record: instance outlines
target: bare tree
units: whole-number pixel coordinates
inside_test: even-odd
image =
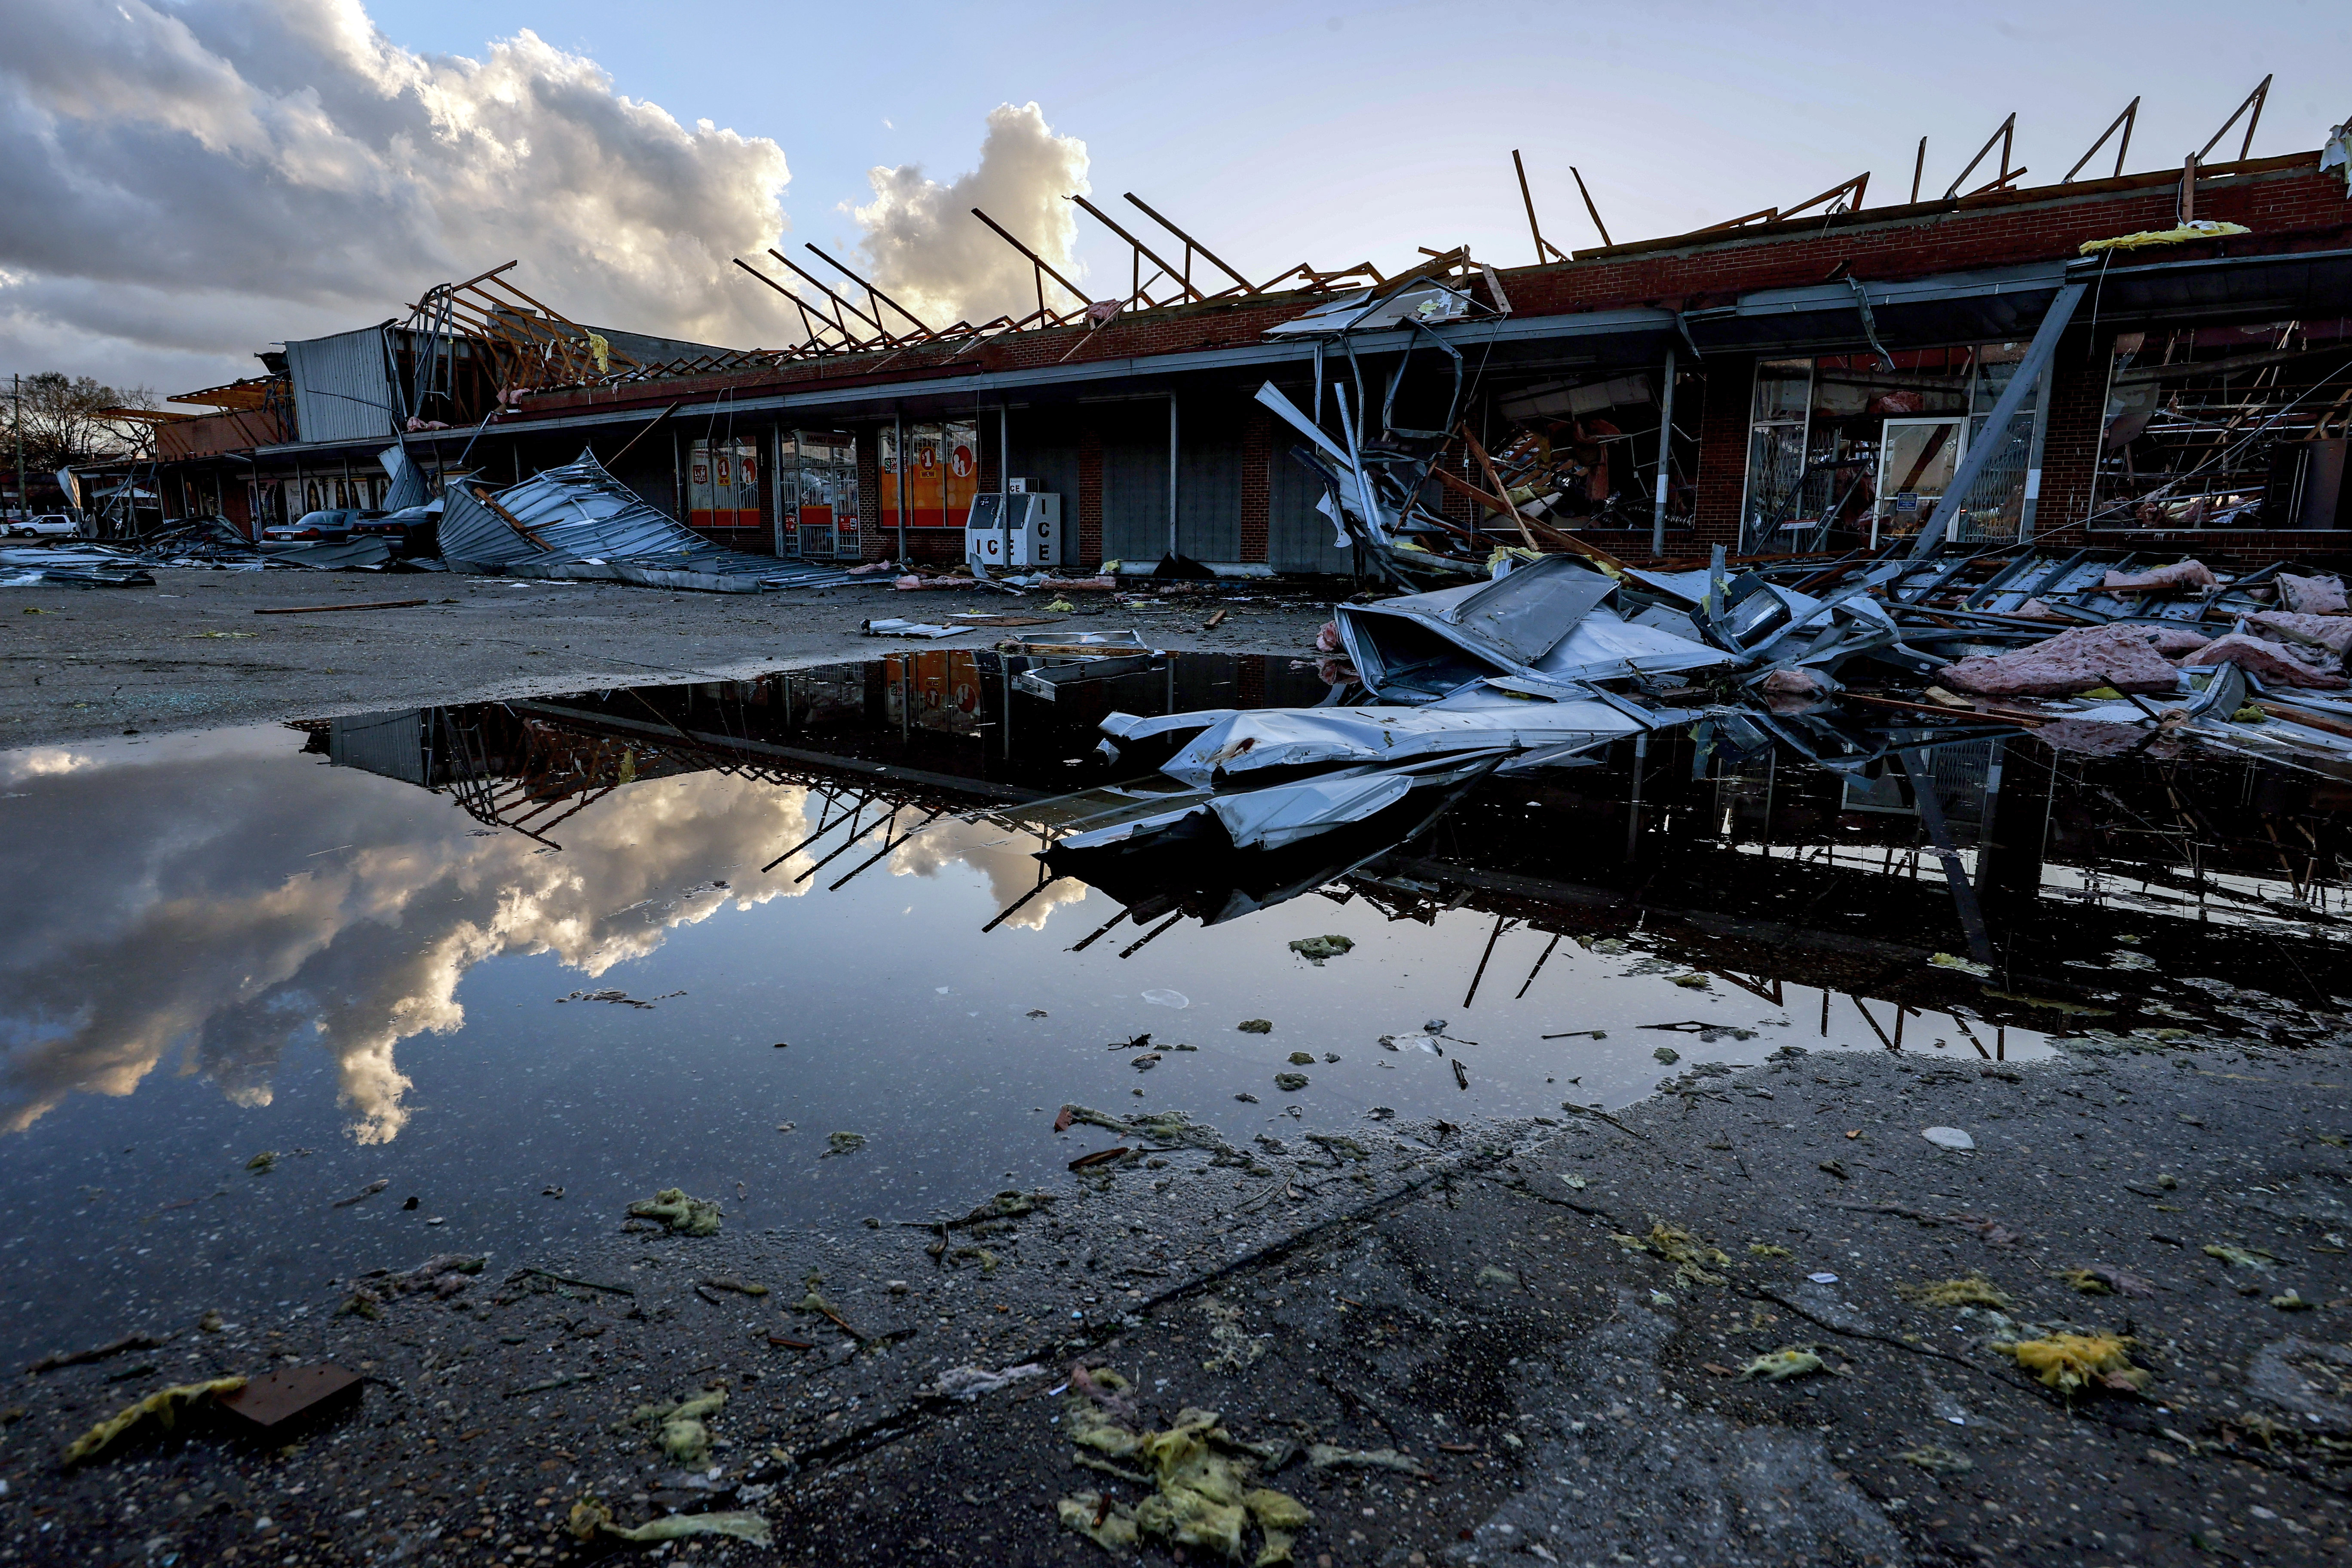
[[[87,376],[72,377],[54,370],[25,376],[21,400],[22,436],[26,470],[48,473],[68,466],[142,458],[152,454],[152,426],[144,422],[109,416],[109,409],[154,409],[158,403],[152,389],[142,387],[117,389]],[[12,397],[5,411],[9,423],[8,457],[13,460],[18,403]]]

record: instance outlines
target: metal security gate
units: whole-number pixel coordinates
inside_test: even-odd
[[[1011,410],[1008,415],[1009,476],[1024,481],[1031,491],[1058,496],[1061,513],[1069,532],[1063,568],[1075,570],[1080,563],[1075,552],[1080,494],[1080,452],[1072,409],[1067,406]],[[982,418],[982,439],[994,437],[993,418]]]
[[[1244,402],[1228,393],[1183,397],[1178,404],[1177,552],[1197,562],[1232,563],[1240,560]]]
[[[1268,470],[1268,563],[1275,571],[1344,574],[1353,569],[1353,550],[1332,543],[1339,532],[1334,522],[1316,508],[1326,493],[1321,479],[1290,455],[1291,435],[1286,427],[1275,432]]]
[[[1170,540],[1170,452],[1171,403],[1164,397],[1143,401],[1095,405],[1092,416],[1103,446],[1102,547],[1105,560],[1156,562],[1167,552]]]

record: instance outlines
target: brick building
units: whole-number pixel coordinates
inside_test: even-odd
[[[1466,302],[1460,315],[1318,332],[1333,291],[1234,289],[1108,319],[779,358],[636,339],[639,362],[680,350],[658,373],[588,374],[579,347],[629,337],[551,319],[578,374],[517,385],[451,341],[386,323],[341,361],[296,343],[267,376],[213,393],[218,414],[164,426],[163,495],[208,498],[241,524],[381,498],[380,454],[394,431],[427,469],[504,482],[590,449],[654,504],[737,549],[834,558],[960,560],[970,498],[1013,478],[1060,496],[1080,563],[1183,556],[1295,572],[1348,573],[1355,564],[1323,510],[1325,480],[1291,455],[1299,439],[1255,397],[1268,382],[1336,436],[1345,408],[1369,441],[1391,430],[1467,428],[1484,447],[1541,471],[1523,499],[1549,522],[1627,556],[1647,554],[1662,493],[1668,559],[1881,543],[1916,529],[1970,449],[1992,445],[1951,525],[1958,540],[2018,539],[2251,560],[2344,554],[2346,430],[2352,418],[2352,193],[2344,170],[2311,154],[1778,218],[1587,251],[1538,267],[1495,268],[1456,255],[1431,272]],[[1457,530],[1516,541],[1511,521],[1433,483],[1426,504]],[[1440,460],[1472,489],[1502,484],[1457,440]],[[392,399],[308,381],[348,373],[392,387]],[[1987,422],[2026,364],[2033,369],[2002,430]],[[432,384],[445,405],[401,415],[402,388]],[[2027,352],[2055,308],[2065,312],[2044,362]],[[2168,233],[2155,241],[2084,252],[2085,243]],[[1669,380],[1674,423],[1658,483]]]

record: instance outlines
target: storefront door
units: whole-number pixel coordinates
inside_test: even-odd
[[[1946,489],[1966,449],[1965,418],[1958,417],[1888,418],[1884,423],[1875,503],[1869,542],[1875,549],[1883,536],[1903,537],[1916,533]]]

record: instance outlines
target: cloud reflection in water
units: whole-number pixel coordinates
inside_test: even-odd
[[[385,1143],[407,1122],[410,1082],[394,1059],[402,1040],[463,1026],[457,986],[470,967],[499,955],[548,953],[588,979],[660,949],[669,929],[823,886],[826,879],[792,879],[831,839],[763,878],[755,868],[816,826],[809,792],[709,772],[640,782],[615,790],[562,823],[560,855],[510,831],[483,837],[451,801],[390,780],[298,757],[283,730],[222,736],[193,757],[110,745],[0,755],[19,918],[0,933],[0,1126],[21,1131],[74,1091],[127,1096],[170,1055],[239,1104],[266,1105],[288,1047],[312,1043],[331,1056],[359,1142]],[[1035,882],[1032,847],[990,824],[945,820],[891,853],[890,872],[930,878],[955,865],[977,870],[1006,903]],[[1051,888],[1013,918],[1032,929],[1084,887]]]

